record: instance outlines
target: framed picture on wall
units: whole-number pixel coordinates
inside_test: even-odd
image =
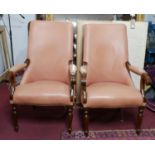
[[[7,74],[9,67],[10,69],[11,63],[9,53],[7,41],[5,28],[4,26],[0,26],[0,82],[4,80],[5,80],[5,78]]]
[[[36,19],[39,20],[46,20],[50,21],[54,20],[54,16],[51,14],[36,14]]]

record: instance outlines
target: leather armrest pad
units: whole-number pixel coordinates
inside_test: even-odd
[[[21,71],[28,66],[26,65],[28,64],[24,63],[22,64],[18,64],[10,68],[9,71],[15,74]]]
[[[72,64],[69,65],[69,69],[70,75],[74,76],[75,75],[76,75],[77,70],[77,66],[76,65],[72,63]]]
[[[83,74],[87,74],[87,70],[86,66],[81,66],[80,69],[80,73]]]
[[[132,65],[128,62],[126,64],[128,69],[132,72],[136,74],[141,76],[142,74],[146,73],[146,71],[137,67]]]

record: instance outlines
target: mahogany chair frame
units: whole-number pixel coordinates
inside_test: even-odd
[[[126,68],[130,75],[130,71],[140,76],[141,76],[140,85],[140,91],[143,98],[144,103],[146,100],[144,95],[144,91],[145,85],[147,85],[151,84],[151,80],[149,76],[146,72],[142,70],[142,71],[137,68],[133,66],[128,62],[126,62]],[[86,89],[87,85],[86,83],[87,71],[87,62],[82,61],[84,62],[83,63],[80,69],[81,77],[81,99],[82,105],[86,104],[87,100],[87,93]],[[89,110],[91,109],[83,107],[83,127],[85,136],[88,136],[89,134]],[[143,114],[145,107],[146,106],[140,106],[139,108],[138,106],[138,111],[136,124],[135,129],[136,127],[136,133],[139,135],[141,131],[141,126],[143,118]]]
[[[27,69],[30,63],[30,60],[28,59],[26,59],[24,63],[19,65],[16,65],[10,68],[8,72],[7,78],[9,82],[10,99],[10,103],[12,106],[12,117],[14,129],[17,133],[19,129],[18,120],[17,106],[14,102],[13,104],[13,97],[17,84],[18,86],[16,79],[16,75],[17,77],[18,73],[23,72]],[[76,97],[75,84],[76,86],[76,66],[73,61],[73,57],[72,60],[69,60],[69,69],[70,87],[70,101],[72,104],[72,106],[67,106],[67,129],[70,134],[72,131],[72,127],[73,111],[73,107],[75,103]],[[30,22],[28,25],[28,34],[29,32],[30,26]],[[72,72],[72,68],[73,66],[73,70]]]

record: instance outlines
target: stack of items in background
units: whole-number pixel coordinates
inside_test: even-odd
[[[146,95],[145,93],[147,100],[147,106],[150,110],[155,111],[155,24],[154,24],[151,22],[149,22],[148,33],[147,47],[146,51],[145,62],[145,69],[149,74],[151,78],[152,82],[151,86],[148,87],[146,91]]]

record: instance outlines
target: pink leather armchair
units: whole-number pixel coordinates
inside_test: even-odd
[[[81,98],[84,114],[83,112],[83,116],[84,132],[87,137],[89,132],[88,126],[89,120],[89,110],[93,108],[118,108],[137,107],[139,108],[138,113],[136,127],[136,131],[138,135],[140,132],[143,113],[145,106],[144,89],[144,85],[150,82],[146,72],[135,67],[129,64],[128,59],[128,48],[127,33],[126,26],[122,24],[86,24],[84,27],[84,34],[83,57],[83,63],[80,69],[82,79],[81,80],[82,91],[81,92]],[[130,75],[130,71],[131,71],[141,76],[141,91],[137,90],[134,86]]]
[[[67,124],[68,132],[71,133],[72,129],[72,119],[73,115],[72,112],[72,108],[74,103],[75,95],[75,83],[76,67],[73,63],[72,59],[73,47],[73,28],[71,23],[65,22],[38,21],[32,21],[29,25],[28,51],[28,58],[25,63],[20,65],[16,65],[10,68],[9,75],[11,95],[10,96],[10,102],[13,108],[13,119],[15,130],[18,131],[18,127],[16,106],[19,105],[47,106],[64,106],[68,107]],[[16,80],[16,76],[18,72],[23,70],[25,71],[22,79],[20,84],[17,87]]]

